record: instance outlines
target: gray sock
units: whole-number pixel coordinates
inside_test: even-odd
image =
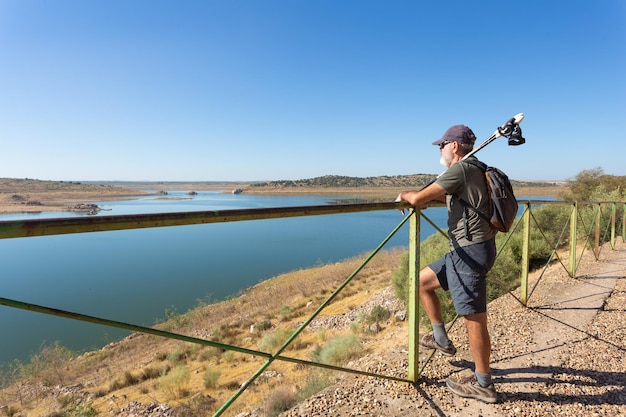
[[[480,373],[476,370],[475,375],[478,383],[481,387],[485,388],[492,384],[492,378],[490,373],[484,374],[485,373]]]
[[[447,346],[450,342],[450,341],[446,332],[444,323],[439,323],[435,324],[432,324],[433,332],[433,336],[437,344],[438,344],[443,347]]]

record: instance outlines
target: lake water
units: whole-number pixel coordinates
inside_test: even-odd
[[[330,215],[186,226],[0,240],[2,259],[2,297],[129,323],[149,326],[164,318],[166,309],[184,312],[196,305],[198,300],[219,300],[281,273],[342,260],[373,250],[403,219],[398,210]],[[0,306],[0,364],[16,359],[25,360],[45,343],[57,341],[71,349],[80,351],[94,349],[128,335],[128,331]],[[131,200],[96,203],[104,210],[101,215],[110,215],[296,206],[324,205],[354,197],[236,195],[217,192],[201,192],[191,197],[184,192],[170,192],[169,200],[152,196]],[[31,218],[72,217],[75,213],[53,213],[0,215],[0,220]],[[388,248],[408,245],[408,223],[387,244]],[[425,212],[439,227],[445,227],[445,208],[430,208]],[[422,221],[422,239],[435,232],[431,226]]]

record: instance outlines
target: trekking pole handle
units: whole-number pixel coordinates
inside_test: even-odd
[[[522,122],[524,118],[524,113],[519,113],[512,118],[503,125],[497,129],[494,133],[495,138],[502,136],[506,136],[510,135],[514,128]]]

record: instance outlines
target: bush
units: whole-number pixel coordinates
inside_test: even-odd
[[[281,387],[271,393],[267,399],[265,405],[265,415],[269,417],[274,417],[287,410],[297,403],[297,395],[293,389],[286,387]]]
[[[379,322],[388,320],[391,314],[389,310],[379,305],[378,305],[373,308],[371,312],[364,317],[364,322],[368,325]]]
[[[216,388],[217,386],[217,382],[219,378],[221,375],[221,371],[217,369],[209,368],[204,372],[203,376],[204,384],[205,388]]]
[[[312,361],[333,365],[342,365],[353,359],[360,357],[364,351],[359,338],[353,334],[347,334],[330,340],[325,346],[318,346],[312,354]]]
[[[275,331],[276,332],[266,334],[260,342],[259,345],[259,349],[266,352],[274,352],[279,348],[291,337],[294,332],[294,329],[280,328]]]
[[[126,386],[131,386],[136,384],[141,381],[140,380],[138,376],[133,375],[130,371],[126,371],[124,375],[124,381]]]
[[[420,268],[422,268],[444,255],[449,249],[449,241],[447,237],[437,233],[430,236],[421,243],[420,250]],[[396,297],[404,303],[405,307],[408,307],[408,296],[409,290],[408,286],[409,262],[409,254],[408,251],[400,255],[399,263],[397,269],[392,272],[392,284]]]
[[[290,319],[291,317],[291,311],[290,307],[286,305],[282,305],[280,308],[280,311],[281,321],[286,321]]]
[[[175,364],[185,361],[187,358],[187,353],[186,351],[182,351],[178,349],[169,354],[168,356],[167,354],[167,359],[170,363]]]
[[[57,340],[51,345],[44,345],[38,353],[32,355],[28,364],[24,364],[19,361],[15,361],[14,368],[14,373],[21,378],[34,378],[40,381],[46,386],[67,385],[66,364],[76,356],[76,353],[61,345]]]
[[[408,305],[409,283],[408,277],[409,275],[409,251],[400,254],[398,265],[396,269],[392,271],[392,276],[391,281],[394,292],[397,298],[402,301],[406,308]]]
[[[420,268],[423,268],[432,262],[438,259],[449,251],[449,241],[447,237],[437,233],[430,236],[421,243],[420,252]],[[408,251],[400,256],[398,268],[392,272],[392,285],[396,296],[408,309],[409,282],[408,280],[409,266],[409,254]],[[446,322],[452,320],[455,315],[455,311],[448,293],[439,289],[437,292],[441,301],[443,315]],[[420,303],[419,313],[420,321],[420,326],[425,326],[429,327],[430,323]]]
[[[334,383],[328,375],[328,371],[318,369],[314,369],[306,375],[305,384],[299,391],[298,394],[298,401],[301,401],[314,395],[321,391]]]
[[[517,256],[513,255],[513,249],[510,241],[495,262],[487,277],[487,301],[489,302],[495,299],[519,286],[521,269],[520,260]],[[498,243],[499,238],[496,239]]]
[[[602,168],[598,167],[590,170],[584,170],[578,173],[574,179],[567,180],[569,189],[561,197],[569,201],[601,201],[622,202],[626,201],[626,176],[615,176],[605,174]],[[588,213],[580,216],[586,226],[585,234],[589,232],[589,228],[593,226],[595,207],[588,206],[590,210],[584,210]],[[604,205],[602,209],[601,224],[601,230],[607,230],[610,219],[610,207]],[[619,204],[616,208],[616,218],[621,219],[623,215],[623,205]],[[617,234],[621,233],[622,222],[618,222],[617,227]],[[607,237],[601,234],[601,243],[606,241]]]
[[[143,381],[157,378],[161,376],[163,374],[167,373],[160,369],[155,367],[148,367],[143,370],[140,377]]]
[[[189,369],[185,366],[178,366],[169,373],[161,377],[159,383],[159,388],[169,400],[182,398],[190,394],[187,386],[189,378]]]
[[[584,170],[578,173],[574,179],[568,180],[569,191],[563,194],[563,198],[567,200],[578,201],[591,201],[593,200],[608,201],[605,195],[616,191],[619,193],[626,191],[626,176],[620,176],[606,175],[601,167],[588,170]],[[624,201],[623,193],[620,198],[615,199],[615,201]],[[599,189],[603,191],[597,199]]]

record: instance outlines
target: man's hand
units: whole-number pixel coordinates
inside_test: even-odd
[[[402,194],[404,193],[400,193],[397,197],[395,201],[396,202],[405,202],[407,201],[403,199]],[[404,208],[400,209],[401,212],[404,216]]]
[[[446,191],[442,186],[436,183],[433,183],[418,191],[413,190],[401,192],[396,198],[395,202],[404,202],[414,207],[421,206],[433,200],[445,202],[445,197]],[[404,214],[404,210],[400,209],[403,214]]]

